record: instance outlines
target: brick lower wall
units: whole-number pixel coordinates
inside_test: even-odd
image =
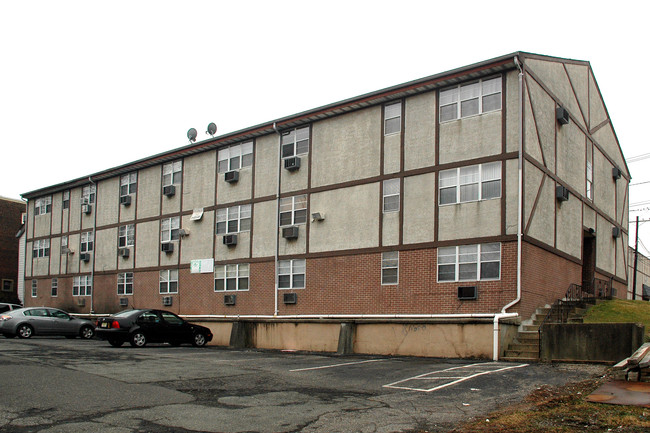
[[[2,286],[0,286],[0,302],[17,302],[19,246],[20,240],[14,236],[20,229],[22,224],[21,220],[21,216],[25,209],[24,203],[0,199],[0,285],[4,279],[11,281],[12,291],[6,291],[2,290]]]

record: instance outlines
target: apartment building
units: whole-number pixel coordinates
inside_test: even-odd
[[[111,313],[127,307],[162,307],[186,316],[229,323],[223,340],[236,331],[235,322],[244,318],[274,322],[324,320],[332,326],[316,333],[338,339],[340,321],[377,320],[377,327],[365,333],[358,325],[354,334],[355,351],[382,351],[371,347],[378,334],[385,339],[398,326],[420,347],[423,340],[404,320],[430,321],[428,345],[445,345],[440,326],[455,326],[462,348],[483,344],[467,337],[467,323],[477,326],[470,332],[489,344],[476,351],[461,351],[460,355],[493,356],[492,333],[502,319],[528,319],[536,308],[562,297],[571,283],[590,288],[600,279],[624,295],[627,284],[628,189],[630,174],[589,62],[517,52],[335,103],[206,140],[66,182],[23,194],[28,203],[25,279],[26,305],[50,305],[85,313]],[[288,346],[305,337],[286,338],[287,327],[271,346]],[[329,350],[329,342],[317,350]]]
[[[19,249],[20,241],[16,236],[22,225],[22,219],[26,209],[25,202],[18,200],[2,197],[0,197],[0,281],[1,285],[0,296],[0,302],[15,303],[19,302],[18,293],[17,293],[19,278],[18,274],[19,258]]]

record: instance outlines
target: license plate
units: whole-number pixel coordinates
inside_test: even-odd
[[[100,324],[100,327],[103,328],[109,328],[109,324],[110,323],[104,322]]]

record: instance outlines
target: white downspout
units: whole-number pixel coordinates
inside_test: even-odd
[[[507,309],[520,302],[521,298],[522,239],[523,235],[522,224],[523,194],[523,70],[520,61],[516,55],[513,60],[519,70],[518,79],[518,104],[519,108],[518,129],[518,197],[517,228],[517,280],[516,284],[517,294],[515,299],[502,308],[501,313],[497,313],[494,317],[493,330],[493,360],[499,360],[499,320],[503,318],[514,317],[518,316],[518,313],[506,313]]]
[[[273,128],[278,135],[278,168],[277,179],[276,208],[275,242],[274,263],[275,274],[274,303],[274,317],[277,317],[279,311],[278,304],[278,291],[279,287],[278,272],[279,262],[278,264],[279,248],[279,237],[278,233],[280,205],[281,181],[282,157],[282,151],[281,134],[277,126],[276,122],[273,123]]]

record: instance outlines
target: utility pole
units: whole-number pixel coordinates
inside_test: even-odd
[[[636,219],[635,240],[634,259],[633,283],[632,296],[632,300],[636,300],[637,271],[638,257],[638,242],[639,234],[638,236],[639,220],[639,216],[637,216]]]

